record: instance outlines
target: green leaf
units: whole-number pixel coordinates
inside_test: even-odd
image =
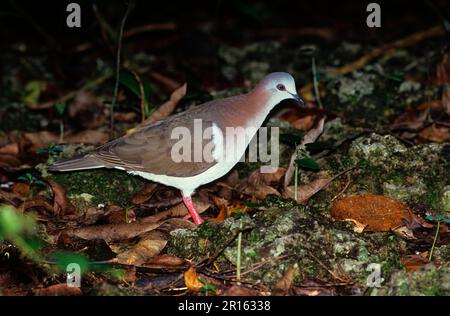
[[[33,184],[44,186],[48,185],[47,184],[47,183],[41,180],[35,180],[37,181],[33,181]]]
[[[202,292],[209,292],[207,291],[213,292],[217,291],[217,287],[213,285],[208,283],[205,279],[201,278],[199,278],[200,282],[201,282],[206,285],[205,286],[200,288],[199,290]]]
[[[66,105],[63,103],[57,103],[55,106],[56,111],[59,116],[62,116],[64,113]]]
[[[136,79],[132,73],[126,70],[122,70],[120,73],[119,78],[119,82],[129,89],[132,92],[139,98],[141,98],[140,87]],[[140,80],[141,80],[144,91],[144,103],[146,108],[148,109],[148,102],[150,94],[150,84],[148,80],[141,76],[139,76]]]
[[[47,84],[45,81],[33,80],[27,83],[24,89],[24,95],[22,99],[23,102],[27,105],[31,107],[33,107],[38,104],[39,99],[42,92],[47,88]]]
[[[72,263],[78,264],[80,267],[81,273],[84,273],[88,271],[89,263],[89,259],[84,256],[75,253],[64,251],[55,252],[52,256],[53,259],[59,267],[65,271],[66,271],[67,266]]]
[[[320,167],[317,162],[313,159],[309,157],[303,157],[305,158],[297,159],[296,162],[299,167],[317,171],[318,170],[320,170]]]
[[[249,202],[245,202],[244,205],[250,208],[257,208],[262,206],[262,204],[261,203]]]
[[[428,215],[424,218],[429,221],[434,221],[435,219],[432,215]]]

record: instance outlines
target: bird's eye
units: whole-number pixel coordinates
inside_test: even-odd
[[[276,87],[277,89],[281,91],[285,91],[286,89],[284,85],[282,84],[278,84]]]

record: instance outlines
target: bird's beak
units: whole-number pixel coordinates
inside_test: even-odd
[[[300,98],[300,96],[298,94],[294,93],[290,93],[293,98],[294,99],[302,106],[306,105],[305,104],[304,100]]]

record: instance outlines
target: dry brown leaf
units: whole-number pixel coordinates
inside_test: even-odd
[[[184,278],[186,287],[190,290],[196,292],[198,292],[204,285],[199,279],[197,275],[196,271],[194,267],[190,267],[184,274]]]
[[[15,143],[11,143],[0,147],[0,155],[11,155],[15,156],[19,155],[20,151],[20,149],[19,144]]]
[[[169,233],[174,230],[177,229],[191,229],[196,227],[196,225],[192,222],[186,219],[180,218],[170,218],[163,221],[159,229],[160,230]]]
[[[153,231],[147,236],[142,239],[129,250],[125,251],[121,253],[117,256],[117,262],[123,264],[140,266],[144,263],[149,259],[159,254],[163,250],[167,243],[167,241],[164,234],[157,231]]]
[[[114,115],[114,121],[120,122],[131,123],[135,122],[137,118],[137,113],[135,112],[115,112]]]
[[[50,213],[54,213],[56,211],[55,210],[54,206],[49,203],[45,197],[38,195],[35,196],[29,199],[26,199],[23,205],[23,209],[26,210],[30,208],[42,208],[46,210],[46,211]]]
[[[225,296],[258,296],[260,295],[259,291],[258,291],[254,289],[242,286],[234,285],[224,291],[222,295]]]
[[[397,117],[391,126],[391,129],[400,129],[405,128],[410,129],[417,130],[421,128],[425,125],[428,115],[430,111],[430,107],[426,106],[424,109],[414,108],[410,108],[408,109]]]
[[[297,269],[294,264],[289,266],[289,267],[283,276],[279,279],[275,285],[274,290],[275,288],[275,295],[286,295],[292,286],[294,276]]]
[[[365,194],[363,195],[354,195],[335,201],[331,209],[331,215],[338,220],[347,220],[352,219],[366,226],[367,224],[366,231],[376,232],[385,231],[389,231],[402,225],[405,219],[409,221],[411,220],[410,212],[405,204],[389,197],[380,195]]]
[[[185,266],[187,263],[187,261],[178,257],[172,255],[164,254],[162,255],[158,255],[148,259],[143,265],[146,267],[156,268],[160,269],[165,268],[179,268]]]
[[[102,144],[108,141],[109,139],[109,135],[108,133],[95,130],[87,130],[76,134],[68,135],[64,137],[64,142],[67,143],[72,143],[97,144]]]
[[[175,109],[179,101],[185,96],[187,89],[187,84],[185,83],[180,87],[175,90],[171,95],[169,100],[163,104],[148,118],[140,125],[145,125],[156,121],[161,120],[169,116]]]
[[[280,193],[274,188],[268,185],[260,185],[256,186],[248,184],[246,184],[239,188],[239,192],[242,194],[250,196],[258,200],[263,200],[269,195],[273,195],[280,196]]]
[[[33,145],[38,148],[48,147],[51,143],[55,143],[59,142],[59,135],[46,131],[42,131],[40,132],[36,132],[24,133],[23,137]]]
[[[445,142],[450,140],[450,128],[446,126],[436,126],[436,124],[432,124],[424,129],[419,133],[419,137],[424,140],[441,143]]]
[[[402,265],[406,268],[408,272],[413,272],[419,269],[430,262],[427,258],[420,255],[409,255],[401,259],[401,261]]]
[[[68,236],[75,236],[86,240],[103,239],[106,241],[111,241],[129,239],[158,228],[161,224],[153,223],[131,223],[129,224],[111,224],[90,226],[67,230],[66,232]]]
[[[11,204],[16,206],[22,202],[24,198],[20,195],[16,193],[0,190],[0,201],[5,200],[7,201]]]
[[[53,181],[47,179],[47,181],[50,185],[54,193],[54,212],[57,213],[67,214],[71,214],[75,213],[76,209],[74,205],[68,199],[65,194],[65,191],[60,185]]]
[[[248,177],[248,183],[255,186],[262,185],[278,185],[281,179],[284,175],[286,173],[286,169],[284,168],[279,167],[273,172],[267,173],[263,173],[258,169],[252,172]]]
[[[320,178],[315,180],[308,184],[300,185],[297,188],[297,194],[298,202],[302,203],[307,201],[311,197],[318,192],[328,185],[332,180],[332,178]],[[283,196],[289,198],[295,198],[295,186],[290,186],[283,192]]]
[[[98,131],[94,130],[87,130],[76,134],[69,134],[64,136],[64,143],[75,143],[96,144],[100,144],[104,143],[108,141],[109,137],[108,133]],[[40,131],[42,132],[26,133],[24,134],[24,138],[34,146],[37,148],[43,148],[48,146],[53,143],[59,143],[60,138],[59,134],[53,133],[46,131]]]
[[[146,223],[155,223],[166,219],[172,217],[179,217],[187,215],[188,211],[184,203],[180,203],[172,207],[167,210],[160,212],[157,214],[152,216],[148,216],[141,219],[141,222]],[[196,209],[199,214],[204,212],[213,205],[210,204],[195,198],[193,198],[193,202]]]
[[[135,193],[131,199],[132,204],[141,204],[149,200],[153,195],[158,185],[155,183],[146,183],[142,189],[136,193]]]
[[[77,296],[82,295],[82,292],[80,288],[76,287],[68,287],[67,284],[63,283],[64,284],[57,284],[49,286],[45,288],[34,290],[34,294],[37,296]]]
[[[26,183],[18,182],[19,183],[15,183],[13,187],[12,192],[20,195],[25,196],[29,194],[30,190],[30,185]]]

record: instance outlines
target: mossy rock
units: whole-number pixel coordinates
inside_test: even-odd
[[[78,207],[84,210],[91,206],[95,207],[99,204],[110,205],[110,204],[123,205],[127,203],[131,196],[142,188],[145,180],[138,177],[129,175],[125,172],[117,170],[99,169],[95,170],[78,171],[59,173],[53,173],[50,177],[64,188],[69,199]]]
[[[265,202],[264,207],[252,217],[244,216],[244,227],[255,227],[242,235],[241,259],[242,269],[248,269],[257,264],[262,264],[262,266],[247,274],[246,278],[254,282],[262,282],[269,285],[274,285],[284,274],[290,266],[296,267],[294,283],[300,283],[306,279],[315,278],[332,281],[333,277],[325,266],[334,271],[344,271],[343,277],[349,277],[358,284],[365,284],[368,274],[365,270],[367,265],[374,262],[381,264],[383,271],[389,272],[400,267],[400,257],[406,248],[405,243],[394,236],[387,234],[366,234],[358,235],[352,231],[349,224],[341,222],[333,222],[307,207],[299,205],[294,201],[281,199],[277,197],[270,197]],[[167,248],[169,253],[196,261],[213,254],[224,246],[236,232],[239,223],[237,219],[230,218],[220,224],[210,223],[191,230],[179,230],[171,232]],[[237,251],[237,240],[224,249],[222,257],[218,260],[219,264],[236,265]],[[346,269],[351,260],[352,267],[358,268]]]
[[[390,135],[371,134],[356,139],[351,143],[347,153],[341,153],[325,158],[323,163],[332,175],[352,166],[356,167],[351,176],[352,182],[345,194],[355,194],[368,193],[385,195],[406,202],[413,208],[428,209],[441,213],[450,211],[450,163],[450,144],[438,144],[434,143],[424,144],[409,147]],[[337,181],[333,184],[339,187],[343,184]]]
[[[397,296],[446,296],[450,295],[450,267],[446,266],[438,267],[432,264],[428,264],[420,269],[410,273],[403,270],[395,272],[387,283],[379,288],[374,288],[370,291],[370,295],[379,296],[384,296],[388,295]]]

